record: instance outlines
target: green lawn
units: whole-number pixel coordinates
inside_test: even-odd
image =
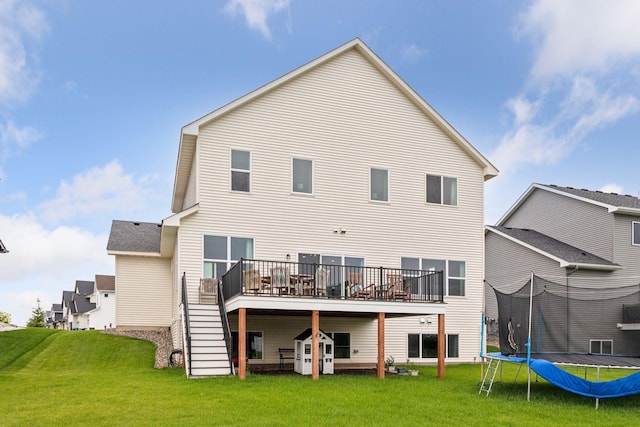
[[[495,386],[489,397],[479,395],[480,365],[447,365],[445,379],[437,380],[435,367],[421,367],[419,377],[395,376],[380,380],[375,377],[342,375],[324,376],[317,381],[298,375],[275,376],[251,375],[243,382],[234,377],[188,380],[181,369],[154,370],[153,365],[154,349],[152,343],[90,331],[75,332],[26,329],[0,333],[0,426],[23,425],[177,425],[341,426],[502,425],[595,425],[637,425],[640,414],[640,396],[600,401],[600,410],[594,409],[594,400],[567,393],[542,381],[532,383],[532,401],[526,402],[526,369],[505,363],[503,381]]]

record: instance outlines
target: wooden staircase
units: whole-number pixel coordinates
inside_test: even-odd
[[[214,304],[192,304],[189,305],[189,315],[191,338],[191,378],[227,375],[231,375],[231,370],[224,338],[222,323],[218,306]]]

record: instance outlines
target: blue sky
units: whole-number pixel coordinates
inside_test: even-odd
[[[10,312],[15,323],[25,324],[39,297],[44,309],[61,299],[62,289],[72,290],[76,280],[93,280],[94,274],[113,274],[114,264],[105,249],[112,218],[157,222],[169,215],[180,127],[358,36],[502,171],[500,176],[486,184],[486,223],[495,223],[533,181],[638,195],[637,162],[640,145],[640,1],[556,0],[459,2],[443,1],[358,1],[246,0],[204,1],[126,0],[66,1],[0,0],[0,238],[11,253],[0,255],[0,311]]]

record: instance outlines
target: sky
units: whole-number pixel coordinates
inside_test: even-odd
[[[39,302],[44,310],[61,301],[62,290],[73,290],[76,280],[93,280],[96,274],[114,274],[114,259],[105,252],[112,219],[158,222],[169,216],[180,131],[181,127],[358,36],[502,172],[485,185],[485,223],[494,224],[533,182],[637,195],[640,191],[636,158],[640,151],[640,3],[634,0],[535,0],[531,1],[365,0],[186,0],[181,2],[162,0],[0,0],[0,239],[10,252],[0,255],[0,311],[11,313],[13,323],[24,325]]]

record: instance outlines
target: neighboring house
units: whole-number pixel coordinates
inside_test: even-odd
[[[62,329],[71,330],[73,326],[70,322],[73,319],[70,317],[72,300],[73,300],[74,291],[63,291],[62,296],[62,302],[61,302],[63,313],[62,325]]]
[[[9,252],[4,245],[0,239],[0,253],[7,253]]]
[[[107,275],[96,275],[92,292],[89,296],[89,302],[95,304],[95,308],[88,313],[90,327],[96,329],[105,329],[114,327],[116,323],[115,296],[115,276]]]
[[[619,288],[637,286],[640,282],[640,199],[634,196],[551,185],[532,184],[495,226],[486,226],[485,271],[487,283],[500,290],[513,291],[526,283],[532,273],[554,283],[585,288]],[[570,352],[589,352],[600,347],[620,354],[640,354],[639,325],[623,323],[623,308],[621,304],[604,313],[596,313],[591,310],[570,313],[570,323],[589,325],[589,336],[577,336],[568,344]],[[494,293],[488,289],[486,295],[488,324],[496,323],[497,311]]]
[[[385,357],[416,363],[474,362],[479,356],[484,269],[484,183],[499,171],[358,38],[185,126],[181,132],[172,203],[173,214],[158,224],[114,220],[106,250],[116,258],[116,322],[118,329],[170,328],[176,348],[184,348],[190,376],[230,373],[228,351],[239,360],[241,378],[244,374],[244,354],[252,365],[278,365],[282,348],[294,348],[294,339],[310,327],[315,338],[321,330],[335,342],[335,367],[382,365]],[[200,286],[216,284],[207,277],[223,280],[225,310],[201,300]],[[321,364],[318,346],[310,346],[308,357]],[[227,349],[223,336],[228,318],[232,348]],[[189,322],[183,314],[183,291],[189,305]],[[183,332],[183,322],[189,328],[191,343]]]
[[[73,330],[81,329],[81,330],[94,328],[90,320],[90,312],[96,308],[96,305],[89,300],[89,296],[93,293],[94,283],[84,280],[76,280],[76,286],[68,306],[67,317],[69,320],[69,328]]]
[[[64,329],[64,315],[63,304],[53,303],[51,309],[51,310],[46,312],[46,319],[45,323],[48,328],[57,329]]]

